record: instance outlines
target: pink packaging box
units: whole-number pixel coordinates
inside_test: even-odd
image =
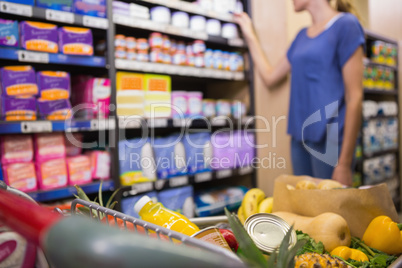
[[[2,137],[1,144],[1,163],[4,165],[14,163],[29,162],[33,162],[33,144],[31,135],[6,135]]]
[[[76,184],[80,185],[88,183],[92,181],[91,170],[91,164],[90,157],[86,155],[78,155],[80,156],[68,157],[67,160],[68,180],[68,184],[72,186]]]
[[[67,178],[67,171],[66,162],[65,158],[59,158],[57,159],[53,159],[38,163],[37,163],[37,172],[39,188],[42,190],[46,190],[59,188],[67,186],[68,181]]]
[[[111,160],[110,153],[106,151],[91,151],[86,154],[90,157],[91,161],[92,178],[95,179],[100,179],[104,180],[110,178],[110,172]]]
[[[68,135],[68,137],[66,133],[65,141],[66,151],[66,155],[67,157],[76,156],[80,155],[82,152],[82,145],[83,137],[82,133],[69,133],[72,135]]]
[[[66,154],[66,151],[64,137],[62,133],[49,133],[45,134],[39,134],[35,135],[34,144],[35,142],[35,156],[36,162],[42,162],[46,161],[50,159],[60,158],[64,158]]]
[[[27,163],[15,163],[3,166],[3,170],[5,181],[8,185],[15,188],[25,192],[34,191],[38,189],[37,184],[37,180],[35,170],[35,165],[31,162]]]
[[[72,102],[73,106],[84,104],[86,105],[86,109],[82,109],[76,115],[83,118],[107,118],[109,115],[109,108],[111,92],[111,86],[110,79],[104,78],[94,78],[87,76],[80,76],[74,79],[72,94]]]

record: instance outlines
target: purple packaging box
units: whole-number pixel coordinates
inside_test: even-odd
[[[18,23],[17,21],[0,19],[0,45],[3,46],[14,47],[18,47],[19,45],[19,28]]]
[[[60,71],[42,71],[37,73],[37,81],[39,89],[39,95],[41,99],[46,100],[51,100],[68,99],[70,96],[70,89],[71,85],[69,73]]]
[[[36,99],[32,97],[30,98],[12,98],[1,96],[1,116],[2,120],[10,121],[21,120],[36,120]]]
[[[34,68],[31,66],[6,66],[0,69],[1,89],[1,95],[10,97],[29,96],[34,96],[38,94],[38,90]]]
[[[29,50],[39,51],[53,53],[58,53],[58,35],[57,26],[53,24],[39,22],[27,21],[22,21],[20,24],[20,32],[21,46],[26,49]]]
[[[70,27],[62,27],[58,29],[59,33],[59,46],[60,52],[64,54],[77,55],[83,55],[92,56],[94,51],[93,46],[93,40],[92,31],[86,28]]]
[[[84,15],[106,18],[106,0],[74,0],[73,3],[73,12],[77,14]]]
[[[64,120],[70,118],[71,118],[71,104],[69,100],[68,99],[54,100],[51,101],[47,100],[38,99],[37,103],[38,107],[39,116],[43,119],[48,120]]]

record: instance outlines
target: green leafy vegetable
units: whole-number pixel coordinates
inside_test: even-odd
[[[303,255],[301,254],[308,253],[314,253],[323,254],[325,253],[325,249],[323,244],[322,242],[318,242],[318,243],[307,234],[303,233],[302,231],[296,230],[297,238],[298,241],[305,241],[305,242],[304,246],[297,250],[299,251],[296,252],[296,256]]]

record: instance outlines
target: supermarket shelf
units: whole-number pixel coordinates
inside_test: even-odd
[[[125,70],[138,71],[142,72],[172,75],[177,75],[190,77],[209,78],[215,79],[230,80],[241,81],[245,79],[245,72],[236,72],[219,70],[203,68],[199,68],[186,66],[181,66],[168,64],[145,62],[141,62],[122,59],[116,59],[115,62],[116,69]]]
[[[78,120],[56,121],[39,121],[26,121],[12,122],[0,121],[0,134],[8,134],[31,133],[61,132],[95,131],[113,129],[115,129],[115,121],[112,119],[103,120],[101,119],[96,119],[92,120]]]
[[[29,192],[28,195],[29,195],[38,202],[44,202],[62,199],[65,198],[73,198],[75,194],[77,194],[75,187],[71,186],[72,187],[66,187],[57,189],[49,190],[44,190],[33,192]],[[98,192],[100,186],[100,182],[95,182],[88,184],[80,186],[86,194],[93,194]],[[114,184],[113,180],[105,180],[102,184],[102,191],[114,191]]]
[[[395,71],[398,71],[398,66],[393,66],[385,64],[378,63],[371,60],[367,60],[367,63],[372,66],[382,67],[389,68]]]
[[[385,155],[387,154],[391,154],[393,153],[395,154],[399,152],[399,149],[397,148],[393,148],[395,149],[380,150],[382,151],[370,153],[364,152],[365,158],[365,159],[370,158],[372,158]]]
[[[216,180],[220,180],[237,176],[240,176],[252,174],[254,172],[253,167],[249,166],[244,168],[234,169],[226,169],[222,170],[199,173],[194,175],[188,176],[181,176],[168,179],[162,179],[152,182],[139,183],[129,186],[123,187],[122,191],[124,196],[135,195],[147,192],[154,191],[158,191],[190,185],[213,181]]]
[[[69,12],[60,11],[49,9],[41,8],[22,4],[8,3],[10,2],[0,1],[0,13],[6,14],[10,14],[20,16],[27,17],[44,20],[50,22],[57,22],[93,28],[102,29],[108,29],[109,23],[106,18],[101,18],[89,16],[85,16],[79,15]]]
[[[202,15],[207,17],[229,22],[234,22],[233,17],[233,15],[227,14],[221,14],[214,11],[207,11],[202,9],[197,5],[195,5],[185,1],[175,0],[165,1],[167,0],[141,0],[137,2],[143,2],[155,4],[165,6],[174,9],[194,14]]]
[[[13,60],[21,62],[38,63],[48,64],[49,63],[53,64],[72,65],[105,68],[105,57],[91,56],[92,57],[84,56],[76,56],[60,54],[48,53],[30,51],[13,48],[0,48],[0,59],[7,60]]]
[[[386,95],[398,95],[398,91],[396,90],[387,90],[375,89],[371,89],[365,88],[364,91],[365,94]]]
[[[225,127],[233,125],[234,126],[253,126],[254,122],[254,118],[250,116],[247,116],[242,118],[237,119],[226,117],[217,117],[209,119],[205,118],[206,119],[169,119],[165,118],[149,119],[144,119],[140,117],[133,117],[121,118],[119,121],[119,129],[129,129],[152,128],[179,128],[183,127],[192,128],[215,127]]]
[[[398,117],[398,115],[377,115],[375,116],[371,116],[367,118],[364,118],[365,121],[379,119],[397,119]]]
[[[164,25],[154,22],[150,20],[138,19],[131,17],[115,14],[113,18],[113,22],[118,25],[139,29],[160,32],[171,35],[188,38],[194,39],[198,39],[223,45],[244,48],[245,44],[243,40],[239,38],[235,39],[227,39],[222,37],[214,36],[210,36],[205,32],[197,32],[187,28],[181,28],[169,25]]]

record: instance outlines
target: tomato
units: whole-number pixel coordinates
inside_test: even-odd
[[[231,249],[235,252],[237,252],[238,248],[238,243],[235,236],[232,231],[231,231],[227,229],[219,229],[221,233],[225,239]]]

